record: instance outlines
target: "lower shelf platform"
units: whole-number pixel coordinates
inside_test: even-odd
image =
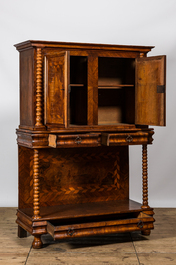
[[[37,219],[33,219],[33,213],[32,209],[22,209],[17,211],[17,223],[24,229],[34,235],[40,235],[48,233],[51,234],[54,239],[59,239],[71,237],[78,237],[113,233],[150,230],[154,228],[153,223],[154,223],[153,212],[151,208],[145,210],[141,209],[141,204],[138,203],[131,200],[121,201],[108,201],[70,205],[66,205],[42,207],[40,209],[41,218]]]
[[[65,205],[50,206],[44,207],[40,207],[40,217],[41,215],[40,221],[45,220],[65,219],[95,216],[114,214],[128,213],[135,212],[141,212],[141,204],[131,200],[117,200],[113,201],[108,201],[96,202],[77,204],[71,205],[73,204]],[[28,209],[24,209],[18,210],[32,219],[33,213],[33,209],[31,208],[26,208]]]

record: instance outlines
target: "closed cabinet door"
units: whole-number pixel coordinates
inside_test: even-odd
[[[69,68],[70,56],[69,51],[62,51],[60,52],[48,52],[44,57],[44,91],[45,89],[44,98],[44,114],[45,125],[49,126],[60,127],[68,127],[68,88],[70,72]]]
[[[157,56],[153,57],[136,58],[136,70],[135,83],[136,81],[135,88],[135,124],[144,125],[152,125],[165,126],[166,124],[166,65],[166,56]]]

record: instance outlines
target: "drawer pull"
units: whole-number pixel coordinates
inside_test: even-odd
[[[132,142],[133,140],[132,136],[130,135],[128,135],[126,139],[127,142]]]
[[[75,140],[75,143],[79,144],[83,141],[82,140],[78,135]]]
[[[72,229],[70,228],[67,232],[68,235],[71,236],[75,233],[74,229]]]
[[[137,225],[140,229],[142,229],[144,224],[143,223],[142,221],[139,221]]]

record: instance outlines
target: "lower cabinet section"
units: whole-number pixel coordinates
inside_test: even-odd
[[[16,221],[19,226],[19,237],[24,237],[25,234],[24,229],[34,236],[33,247],[39,249],[42,245],[41,235],[49,233],[55,240],[66,238],[79,237],[136,231],[141,231],[142,234],[149,235],[150,231],[154,226],[153,210],[148,206],[147,167],[147,144],[144,144],[142,149],[143,181],[143,204],[129,200],[129,145],[116,144],[120,146],[98,146],[102,135],[96,134],[62,135],[52,135],[50,141],[56,148],[51,148],[32,149],[25,147],[19,146],[19,185],[20,195]],[[138,133],[130,134],[138,141],[148,141],[148,133]],[[132,140],[128,134],[120,138],[121,133],[113,135],[114,142],[126,139]],[[68,145],[69,148],[57,148],[60,144]],[[112,134],[109,134],[109,144],[115,145],[111,139]],[[84,146],[85,142],[90,145],[89,149]],[[83,148],[72,148],[72,146],[77,145]]]

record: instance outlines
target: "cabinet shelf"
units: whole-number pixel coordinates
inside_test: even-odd
[[[121,84],[117,85],[112,85],[106,86],[108,85],[102,85],[98,86],[98,89],[120,89],[126,87],[134,87],[134,85],[132,84]]]
[[[84,84],[70,84],[71,87],[84,87]]]
[[[141,212],[141,204],[131,200],[116,200],[112,201],[104,201],[100,202],[84,203],[72,205],[73,204],[63,205],[41,207],[40,212],[41,216],[40,221],[45,220],[57,220],[79,218],[88,217],[99,216],[115,214],[120,214],[134,212]],[[27,209],[23,209],[19,210],[21,211],[29,217],[32,218],[33,214],[33,210],[32,208],[28,208]]]

